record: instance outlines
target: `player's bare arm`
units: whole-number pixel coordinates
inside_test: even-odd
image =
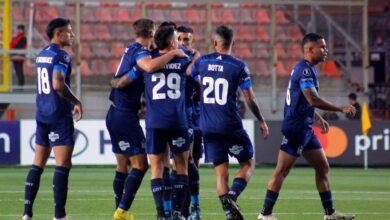
[[[323,110],[341,112],[353,115],[355,115],[356,111],[356,109],[351,105],[341,106],[337,106],[320,97],[316,89],[312,87],[310,87],[303,89],[302,92],[310,105]]]
[[[329,129],[329,125],[327,121],[321,117],[321,115],[316,112],[315,113],[315,119],[317,123],[321,126],[321,133],[328,133]]]
[[[153,59],[150,57],[145,57],[137,61],[138,66],[142,68],[145,71],[149,73],[155,72],[156,71],[160,69],[171,60],[175,57],[188,57],[182,50],[178,49],[175,49],[168,52],[162,56]]]
[[[53,89],[62,97],[71,102],[74,106],[73,113],[76,121],[79,121],[82,117],[83,112],[82,107],[82,105],[78,98],[75,96],[69,87],[65,82],[65,79],[63,74],[58,70],[54,70],[53,73],[53,79],[52,83],[53,85]]]
[[[187,67],[186,71],[186,75],[189,76],[191,75],[191,71],[192,67],[196,61],[197,61],[200,56],[200,52],[196,50],[195,51],[194,56],[193,56],[191,64]]]
[[[128,74],[123,75],[122,77],[116,78],[111,79],[110,83],[113,88],[115,88],[120,89],[126,87],[124,86],[130,85],[133,81]]]
[[[269,129],[264,119],[256,102],[256,98],[253,92],[252,88],[250,88],[242,90],[245,100],[248,106],[251,111],[259,121],[260,130],[261,130],[264,140],[265,138],[266,140],[269,135]]]

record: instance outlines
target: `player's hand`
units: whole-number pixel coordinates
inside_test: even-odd
[[[73,111],[73,117],[76,122],[80,120],[81,120],[83,113],[82,106],[81,102],[77,102],[74,106]]]
[[[355,117],[356,111],[356,110],[354,106],[351,105],[347,105],[342,107],[342,112],[348,115],[353,117],[354,115]]]
[[[265,121],[260,121],[259,123],[259,127],[261,132],[264,139],[267,139],[269,135],[269,129]]]
[[[329,129],[329,123],[325,120],[322,118],[321,119],[320,117],[319,122],[321,126],[321,133],[326,134],[324,133],[328,133]]]
[[[191,53],[193,54],[193,59],[192,57],[193,62],[197,60],[200,56],[200,52],[199,51],[195,49],[191,49]]]
[[[176,57],[189,58],[187,54],[185,54],[183,50],[179,49],[175,49],[173,53],[174,53]]]

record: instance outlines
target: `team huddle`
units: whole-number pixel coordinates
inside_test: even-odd
[[[157,29],[151,19],[139,19],[132,24],[136,39],[125,50],[111,83],[112,88],[109,97],[111,104],[106,117],[106,125],[111,138],[112,147],[117,163],[113,184],[115,203],[114,220],[135,220],[131,207],[137,192],[150,165],[151,174],[150,185],[158,220],[202,220],[200,205],[199,182],[199,161],[204,151],[206,162],[213,164],[216,177],[216,190],[222,206],[223,212],[228,220],[240,220],[244,218],[237,203],[239,196],[245,189],[254,171],[253,146],[244,128],[237,109],[237,91],[240,89],[249,108],[257,120],[262,136],[266,139],[269,134],[268,126],[258,106],[252,87],[250,72],[245,62],[231,55],[235,33],[229,26],[221,25],[215,29],[213,40],[215,52],[202,56],[192,45],[192,29],[187,26],[178,26],[172,22],[163,22]],[[69,174],[74,143],[73,136],[74,129],[73,120],[79,121],[83,114],[81,102],[70,90],[71,59],[62,47],[73,45],[74,35],[69,19],[57,18],[48,23],[46,31],[51,43],[41,51],[36,60],[37,80],[36,146],[34,162],[26,178],[23,220],[30,220],[33,216],[33,204],[39,188],[40,178],[52,149],[55,155],[56,163],[53,179],[53,188],[55,207],[54,220],[67,219],[65,210]],[[324,220],[353,219],[354,215],[342,214],[334,209],[328,177],[329,166],[321,146],[312,129],[312,123],[317,122],[324,132],[328,132],[328,123],[316,112],[315,108],[331,111],[341,111],[353,115],[356,111],[352,105],[337,106],[321,98],[318,94],[319,85],[315,65],[325,60],[328,51],[323,36],[311,33],[304,36],[302,43],[304,58],[294,67],[287,90],[282,129],[283,138],[275,170],[268,184],[263,206],[257,220],[276,219],[272,211],[285,177],[301,155],[314,167],[316,174],[316,184],[325,213]],[[141,128],[138,113],[140,109],[142,93],[146,100],[146,136]],[[239,168],[229,188],[229,156],[235,157],[239,163]]]

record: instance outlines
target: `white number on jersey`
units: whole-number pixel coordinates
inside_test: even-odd
[[[288,87],[286,97],[286,103],[289,107],[291,103],[290,91],[291,85],[291,78],[288,85]],[[292,76],[294,72],[294,70],[292,70],[291,75]]]
[[[179,74],[175,73],[171,73],[167,75],[167,77],[162,73],[155,73],[153,74],[152,75],[152,82],[154,82],[158,81],[157,84],[153,87],[152,92],[152,98],[153,100],[166,99],[167,97],[171,99],[177,99],[181,97],[180,86],[181,78]],[[159,91],[163,86],[167,85],[169,89],[168,89],[166,93],[160,92]]]
[[[229,84],[227,80],[223,78],[219,78],[215,80],[211,77],[203,77],[202,81],[202,85],[206,86],[206,87],[203,93],[203,102],[206,104],[214,104],[216,103],[220,105],[225,105],[227,102],[227,96]],[[210,97],[213,90],[214,92],[214,97]]]
[[[38,94],[49,94],[50,92],[49,76],[47,68],[44,68],[38,67],[37,71],[38,73]]]

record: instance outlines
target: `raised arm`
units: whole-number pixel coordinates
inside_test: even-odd
[[[146,56],[138,60],[137,63],[140,68],[149,73],[151,73],[159,69],[160,69],[171,60],[175,57],[188,57],[183,51],[179,49],[176,49],[171,51],[159,57],[153,59],[149,56]]]

